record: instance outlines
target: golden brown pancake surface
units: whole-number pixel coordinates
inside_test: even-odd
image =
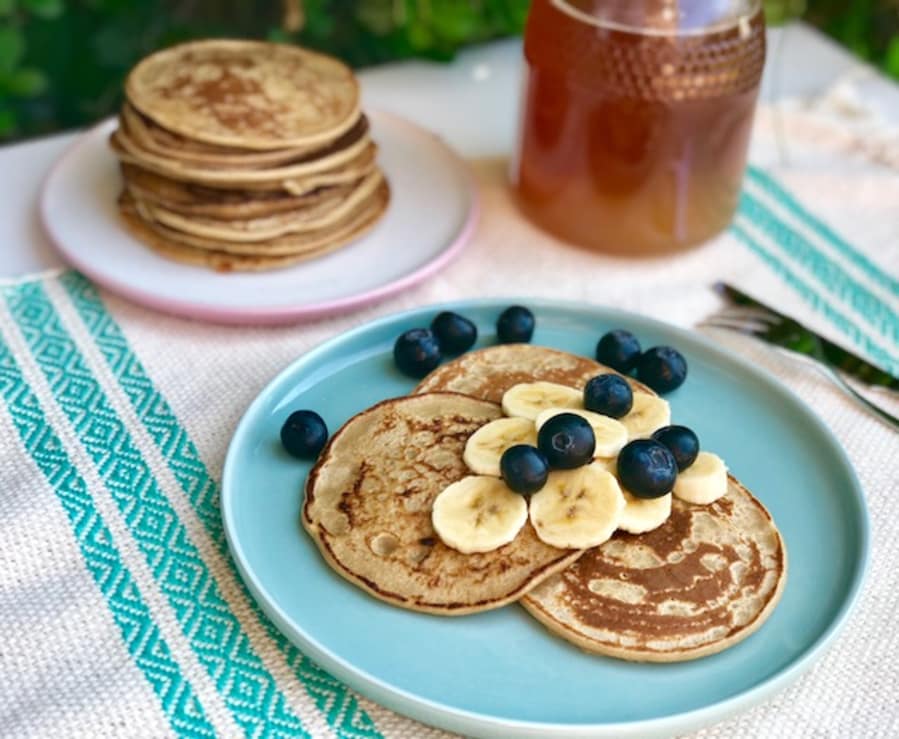
[[[291,45],[239,40],[220,40],[212,39],[181,44],[152,54],[137,64],[126,79],[126,96],[133,106],[164,128],[194,140],[224,146],[266,150],[295,146],[304,146],[328,140],[351,126],[358,115],[358,84],[351,70],[336,59]]]
[[[615,371],[591,359],[570,353],[531,344],[504,344],[471,351],[452,361],[443,364],[430,373],[412,392],[416,393],[440,391],[458,392],[499,403],[505,391],[518,383],[545,381],[582,389],[589,379],[599,374],[610,373]],[[649,388],[630,378],[625,378],[634,390],[653,394]]]
[[[301,521],[334,571],[380,599],[410,609],[445,615],[460,615],[499,607],[515,600],[545,578],[565,567],[579,555],[581,550],[561,550],[542,543],[527,522],[513,542],[487,553],[463,554],[443,544],[430,524],[433,501],[446,486],[470,474],[461,458],[465,442],[477,428],[501,416],[501,409],[495,404],[452,393],[430,393],[384,401],[352,418],[334,435],[307,479]]]
[[[620,532],[602,546],[589,550],[563,572],[545,581],[522,599],[522,605],[551,631],[586,650],[629,660],[662,662],[688,660],[719,652],[752,634],[774,610],[785,584],[787,567],[786,552],[782,538],[766,508],[731,475],[727,495],[710,505],[693,505],[674,498],[671,517],[659,529],[636,536]]]

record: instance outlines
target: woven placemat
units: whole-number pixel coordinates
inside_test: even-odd
[[[899,375],[899,179],[889,167],[854,152],[798,139],[787,165],[777,164],[773,128],[762,113],[754,165],[748,174],[738,216],[731,230],[699,250],[678,257],[637,262],[592,254],[559,244],[520,218],[506,189],[503,163],[475,162],[483,205],[482,223],[465,254],[429,283],[364,312],[296,327],[240,328],[206,325],[153,313],[98,289],[75,271],[41,275],[4,285],[0,291],[0,670],[0,734],[11,736],[276,736],[420,737],[440,734],[367,701],[326,673],[287,641],[259,611],[235,571],[224,541],[217,499],[224,456],[231,434],[246,406],[283,366],[319,342],[375,316],[418,305],[471,296],[542,296],[613,305],[690,327],[721,305],[710,283],[728,278]],[[744,338],[716,333],[714,338],[754,364],[771,371],[810,405],[844,444],[866,491],[873,524],[873,559],[861,603],[835,646],[809,674],[765,704],[702,733],[709,736],[887,736],[899,733],[899,631],[894,624],[899,605],[899,495],[899,436],[855,406],[810,368]]]

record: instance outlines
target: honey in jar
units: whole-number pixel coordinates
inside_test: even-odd
[[[764,22],[760,0],[533,0],[525,34],[526,77],[518,149],[512,164],[512,178],[521,207],[537,224],[567,241],[599,250],[633,255],[669,252],[695,246],[726,228],[737,206],[765,52]]]

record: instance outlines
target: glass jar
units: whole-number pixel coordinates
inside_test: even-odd
[[[510,172],[521,208],[539,225],[568,242],[604,251],[635,255],[670,252],[697,245],[728,227],[737,206],[765,53],[764,17],[760,0],[533,0],[525,34],[526,77],[518,147]]]

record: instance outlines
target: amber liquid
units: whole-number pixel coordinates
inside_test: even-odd
[[[699,35],[650,35],[596,27],[561,11],[548,0],[534,0],[525,35],[526,79],[518,154],[511,170],[520,205],[535,222],[566,241],[605,251],[630,254],[664,253],[697,245],[728,227],[737,206],[764,55],[764,24],[761,12],[739,24]]]

